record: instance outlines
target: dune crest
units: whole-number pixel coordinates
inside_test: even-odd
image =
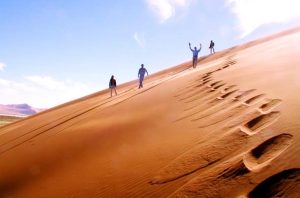
[[[257,197],[261,195],[265,197],[300,197],[299,180],[300,158],[300,94],[300,61],[299,57],[300,47],[300,27],[276,34],[206,56],[199,59],[197,68],[192,69],[190,61],[162,71],[145,78],[144,88],[138,89],[136,80],[118,86],[118,95],[111,98],[109,90],[104,90],[61,105],[0,128],[0,197],[161,197]]]

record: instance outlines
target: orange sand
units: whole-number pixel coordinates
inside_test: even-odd
[[[190,68],[191,63],[187,62],[155,74],[146,79],[144,89],[137,89],[137,81],[128,82],[118,87],[118,97],[109,98],[109,90],[105,90],[59,106],[17,122],[0,128],[0,197],[145,197],[279,197],[300,197],[300,81],[300,28],[295,28],[290,30],[238,46],[201,58],[196,69]]]

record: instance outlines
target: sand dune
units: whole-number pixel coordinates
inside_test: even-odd
[[[152,75],[147,78],[143,89],[138,89],[136,80],[126,83],[118,87],[118,96],[111,98],[108,90],[104,90],[59,106],[0,128],[0,197],[225,197],[300,197],[300,187],[299,177],[300,169],[300,101],[300,53],[300,28],[294,28],[277,34],[228,49],[200,59],[196,69],[191,69],[191,63],[187,62]]]

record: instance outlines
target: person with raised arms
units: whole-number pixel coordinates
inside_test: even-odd
[[[192,59],[193,64],[193,68],[195,68],[197,64],[198,60],[198,54],[201,50],[202,45],[201,44],[200,42],[200,47],[198,50],[197,47],[194,47],[194,49],[191,48],[191,43],[189,43],[189,47],[193,54],[193,61]]]

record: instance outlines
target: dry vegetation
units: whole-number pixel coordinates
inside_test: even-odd
[[[20,117],[12,116],[0,115],[0,127],[1,127],[5,125],[16,121],[21,119]]]

